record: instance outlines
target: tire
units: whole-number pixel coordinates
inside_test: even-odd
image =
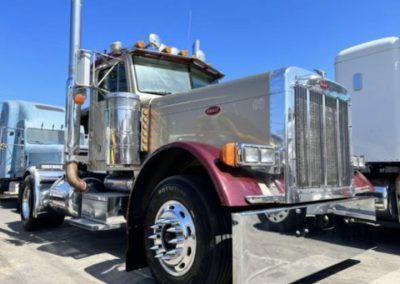
[[[20,214],[23,225],[25,230],[30,231],[39,228],[40,223],[38,219],[33,216],[34,193],[34,178],[31,176],[27,176],[24,181],[22,185],[21,199],[20,206]]]
[[[51,228],[58,227],[63,224],[65,216],[56,212],[51,210],[47,213],[42,215],[38,218],[33,217],[34,199],[36,198],[34,194],[34,178],[31,176],[27,176],[24,181],[22,185],[22,189],[20,200],[20,214],[23,225],[25,230],[30,231],[38,229],[44,227],[49,227]]]
[[[259,214],[258,217],[262,225],[265,229],[283,233],[296,233],[297,230],[301,230],[304,225],[306,216],[306,210],[303,208],[300,209],[282,210],[267,214]]]
[[[144,224],[144,242],[147,262],[156,280],[161,283],[231,283],[232,267],[232,246],[230,238],[220,238],[230,234],[230,218],[228,213],[223,211],[216,198],[210,192],[213,186],[194,176],[173,176],[162,181],[156,188],[153,193],[146,212]]]

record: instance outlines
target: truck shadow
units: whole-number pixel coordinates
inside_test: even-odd
[[[39,230],[27,232],[20,221],[13,221],[7,223],[0,228],[0,232],[6,236],[4,241],[20,249],[24,249],[24,246],[35,246],[38,251],[55,255],[64,258],[71,259],[75,266],[79,266],[82,264],[82,270],[105,283],[137,283],[146,284],[155,283],[151,276],[149,269],[147,268],[130,272],[125,272],[126,229],[98,232],[92,232],[83,230],[72,226],[66,223],[58,228],[44,228]],[[1,208],[16,208],[8,202],[1,202]],[[95,257],[94,261],[91,257]]]

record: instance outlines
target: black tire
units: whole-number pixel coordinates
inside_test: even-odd
[[[294,209],[277,211],[273,213],[269,214],[259,214],[258,217],[261,222],[260,227],[265,229],[283,233],[296,233],[297,230],[301,230],[305,224],[306,212],[307,211],[303,208],[296,210]]]
[[[22,185],[21,192],[20,214],[23,225],[25,230],[29,231],[33,230],[38,229],[40,224],[39,219],[35,218],[33,215],[34,193],[34,178],[31,176],[27,176],[24,181]]]
[[[36,218],[33,215],[33,209],[35,197],[34,186],[34,176],[27,176],[22,184],[20,199],[20,214],[23,225],[25,230],[30,231],[42,228],[43,227],[49,227],[51,228],[58,227],[63,224],[65,216],[54,211],[50,209],[50,212],[41,215],[40,217]],[[24,195],[30,195],[26,196],[24,199]],[[29,205],[29,208],[25,207]]]
[[[156,280],[161,283],[227,283],[231,282],[232,272],[232,244],[230,238],[220,238],[230,234],[230,215],[220,207],[217,198],[211,193],[212,185],[199,178],[192,176],[174,176],[164,180],[158,185],[153,193],[147,209],[144,226],[145,226],[144,240],[147,262]],[[155,258],[156,253],[154,250],[155,240],[148,238],[155,233],[156,229],[149,227],[154,225],[160,209],[166,204],[171,204],[168,202],[177,202],[185,207],[191,218],[195,229],[195,237],[196,241],[194,253],[191,256],[191,250],[183,251],[182,255],[191,257],[191,264],[186,266],[187,271],[182,275],[175,275],[164,268],[165,264],[162,259]],[[160,232],[165,232],[165,225],[159,225],[163,226]]]

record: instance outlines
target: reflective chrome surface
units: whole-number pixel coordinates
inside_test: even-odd
[[[30,206],[31,198],[31,192],[29,188],[29,186],[25,186],[23,193],[22,200],[22,204],[21,208],[22,212],[22,215],[24,219],[28,219],[31,211],[31,204]]]
[[[75,192],[74,188],[73,188],[63,176],[53,184],[49,190],[48,199],[47,204],[54,209],[68,216],[79,217],[81,212],[82,194]]]
[[[265,145],[274,147],[280,158],[280,168],[270,171],[265,168],[264,172],[280,179],[279,173],[283,173],[282,187],[286,192],[284,201],[280,196],[265,198],[273,202],[297,203],[340,198],[354,195],[350,179],[351,174],[349,149],[349,122],[347,118],[347,102],[350,98],[344,89],[332,82],[327,81],[333,88],[323,89],[319,84],[322,78],[311,71],[295,67],[291,67],[194,90],[189,93],[176,94],[152,99],[149,106],[151,114],[149,154],[163,145],[175,141],[186,140],[202,142],[219,147],[229,142]],[[296,90],[296,86],[304,91],[304,100],[300,102],[298,98],[300,94]],[[218,112],[211,115],[205,111],[213,106]],[[268,187],[266,180],[258,179],[258,183]],[[301,144],[308,149],[301,155]],[[256,198],[252,197],[251,202],[260,202]],[[303,103],[305,107],[299,108],[299,103]],[[328,102],[333,102],[332,108]],[[299,180],[303,175],[304,181]],[[302,140],[299,134],[303,133]]]
[[[94,193],[89,193],[83,194],[82,199],[82,206],[81,217],[95,222],[107,225],[117,225],[121,223],[125,223],[122,209],[125,204],[127,204],[128,193],[106,192],[98,192]]]
[[[133,177],[122,176],[112,175],[108,175],[104,180],[104,186],[107,188],[111,190],[122,191],[126,191],[130,192],[133,188],[133,185],[134,181]]]
[[[100,131],[106,131],[106,143],[107,151],[106,164],[112,168],[119,167],[127,167],[140,164],[139,149],[140,146],[139,142],[140,134],[139,128],[140,118],[140,104],[138,95],[131,93],[115,93],[107,94],[106,98],[105,119],[105,129],[100,129]]]
[[[77,61],[80,48],[81,26],[81,0],[72,0],[71,3],[70,43],[69,54],[69,73],[67,83],[66,110],[66,121],[65,150],[66,154],[65,161],[73,161],[75,160],[74,156],[79,154],[80,125],[81,106],[74,103],[73,97],[76,90],[75,87],[77,79]]]
[[[319,204],[315,208],[305,205],[294,207],[279,208],[237,213],[232,213],[233,275],[233,283],[290,283],[350,258],[375,245],[374,238],[367,239],[374,236],[374,226],[352,221],[357,217],[364,217],[368,220],[375,217],[370,215],[374,210],[374,202],[371,198],[367,199],[337,201],[334,206],[329,202]],[[343,213],[346,218],[335,216],[331,213]]]
[[[154,246],[150,248],[155,252],[155,258],[158,258],[161,265],[165,271],[174,276],[182,276],[191,268],[196,254],[196,233],[194,223],[189,211],[184,205],[177,201],[171,200],[163,204],[160,208],[157,214],[153,226],[151,226],[154,234],[148,237],[154,241]]]

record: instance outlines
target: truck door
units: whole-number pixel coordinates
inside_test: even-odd
[[[15,131],[14,155],[14,161],[13,163],[14,167],[13,172],[15,176],[22,176],[25,170],[26,165],[25,150],[25,138],[24,127],[20,124],[19,123]]]

